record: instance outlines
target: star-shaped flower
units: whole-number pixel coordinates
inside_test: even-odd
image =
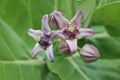
[[[51,25],[55,26],[58,30],[59,29],[57,32],[58,34],[56,35],[67,43],[71,52],[71,53],[75,53],[77,50],[77,40],[85,37],[89,37],[94,35],[95,34],[94,30],[87,28],[82,28],[80,27],[81,25],[83,14],[81,11],[78,11],[73,18],[73,19],[70,20],[70,21],[67,19],[66,18],[63,14],[57,11],[53,11],[55,12],[51,13],[51,17],[50,21]]]
[[[35,46],[31,52],[31,56],[33,57],[37,55],[40,51],[45,50],[46,51],[46,55],[49,60],[49,61],[53,62],[54,61],[53,48],[53,43],[52,45],[53,41],[53,37],[57,34],[55,32],[50,30],[48,23],[49,22],[48,17],[48,15],[44,15],[42,19],[42,27],[40,32],[40,30],[36,30],[30,29],[28,31],[28,35],[32,37],[37,41],[35,45]]]

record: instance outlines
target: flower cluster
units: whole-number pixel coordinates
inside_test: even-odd
[[[42,19],[42,23],[41,30],[37,30],[29,29],[28,31],[28,35],[32,37],[36,40],[36,44],[32,51],[31,52],[31,56],[33,57],[39,53],[40,51],[44,50],[46,51],[46,55],[49,60],[49,61],[53,62],[54,61],[53,48],[53,41],[54,43],[53,39],[55,36],[61,39],[62,43],[60,45],[59,49],[65,57],[66,56],[70,56],[74,54],[78,49],[77,42],[78,39],[81,39],[86,37],[90,37],[94,35],[95,34],[94,30],[87,28],[81,28],[81,24],[83,16],[83,13],[80,11],[78,11],[75,15],[70,21],[67,19],[66,18],[61,12],[55,11],[50,14],[50,18],[49,19],[48,15],[44,15]],[[91,62],[95,61],[100,57],[98,49],[94,46],[90,44],[85,44],[82,49],[81,47],[80,54],[80,55],[83,60],[83,61],[87,62]],[[55,31],[51,31],[49,25],[49,23],[58,30]]]

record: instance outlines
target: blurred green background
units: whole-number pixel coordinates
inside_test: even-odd
[[[0,0],[0,80],[120,80],[120,1],[118,0]],[[80,59],[79,52],[78,52],[74,55],[71,57],[67,58],[62,56],[60,52],[58,52],[58,48],[59,44],[54,43],[54,48],[55,62],[51,63],[45,58],[45,61],[41,61],[40,58],[45,56],[43,51],[41,54],[40,54],[34,59],[33,60],[30,56],[30,52],[34,46],[35,42],[32,38],[27,35],[28,28],[39,29],[40,29],[42,16],[45,14],[50,14],[50,13],[55,10],[56,10],[60,11],[64,13],[68,19],[71,19],[78,10],[81,10],[84,14],[84,18],[82,22],[82,27],[89,27],[95,30],[96,31],[96,35],[90,38],[88,38],[82,39],[78,41],[78,45],[82,47],[85,43],[90,43],[94,45],[99,49],[101,57],[98,61],[91,63],[85,63]]]

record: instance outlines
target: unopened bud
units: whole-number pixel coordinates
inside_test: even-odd
[[[58,23],[53,15],[50,16],[50,22],[49,20],[50,24],[51,25],[56,29],[60,29],[59,24]]]
[[[57,29],[63,29],[63,28],[68,26],[68,21],[62,13],[57,11],[55,11],[51,13],[50,16],[50,21],[49,21],[51,25],[55,27]]]
[[[72,54],[67,43],[65,42],[64,42],[60,44],[59,49],[59,50],[62,52],[63,56],[67,57],[72,55],[73,53]]]
[[[80,54],[81,58],[85,61],[83,62],[87,62],[87,63],[95,61],[100,57],[98,49],[94,46],[89,44],[85,44],[85,46],[81,49]]]

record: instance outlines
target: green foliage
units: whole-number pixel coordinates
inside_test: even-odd
[[[120,44],[120,1],[118,0],[1,0],[0,3],[0,80],[120,80],[120,75],[119,77],[120,69],[120,59],[119,61],[120,55],[120,48],[119,50]],[[91,38],[89,38],[83,39],[78,41],[78,45],[83,47],[84,43],[89,43],[93,44],[99,49],[101,56],[99,60],[93,63],[87,64],[89,63],[83,63],[80,58],[79,56],[79,52],[78,52],[74,55],[71,57],[67,58],[62,56],[58,50],[58,44],[54,44],[55,62],[51,63],[48,61],[43,62],[37,58],[33,60],[30,56],[30,52],[32,49],[35,43],[35,41],[29,37],[28,36],[27,34],[28,28],[40,29],[42,16],[45,14],[50,14],[53,10],[58,10],[64,13],[68,19],[71,19],[74,15],[77,10],[79,10],[83,11],[84,15],[84,17],[82,23],[82,27],[88,27],[88,26],[92,28],[96,31],[96,35]],[[39,59],[39,54],[38,57]]]
[[[77,56],[73,56],[72,58],[66,58],[57,56],[59,57],[56,58],[56,62],[54,63],[49,63],[48,61],[48,66],[50,70],[51,68],[51,71],[59,75],[62,80],[74,80],[72,79],[77,80],[107,80],[107,79],[111,80],[115,79],[113,80],[118,80],[120,79],[119,75],[120,71],[119,65],[120,66],[119,62],[120,60],[100,60],[96,62],[92,63],[88,64],[90,63],[86,63],[82,62],[79,56],[75,57]],[[116,65],[113,65],[113,61],[114,63]]]
[[[93,14],[91,22],[94,26],[94,24],[97,25],[105,25],[103,26],[95,26],[93,27],[96,31],[99,27],[99,31],[96,32],[97,34],[94,38],[90,39],[88,39],[88,42],[95,44],[98,48],[99,47],[100,52],[101,54],[101,58],[109,58],[113,59],[118,58],[119,60],[120,53],[119,49],[120,43],[120,35],[119,30],[120,32],[120,28],[119,25],[120,27],[119,21],[120,23],[119,15],[120,17],[119,13],[120,15],[120,2],[118,1],[119,2],[114,2],[109,4],[105,4],[105,5],[101,7],[96,9]]]

